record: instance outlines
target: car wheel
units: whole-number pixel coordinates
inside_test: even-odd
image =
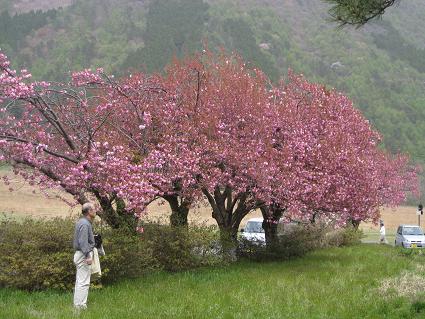
[[[404,248],[405,248],[403,241],[401,246]]]

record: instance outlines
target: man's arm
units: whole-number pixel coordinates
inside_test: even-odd
[[[81,225],[81,227],[79,231],[78,241],[80,249],[84,255],[88,264],[91,264],[91,256],[92,248],[89,244],[88,240],[89,234],[89,227],[86,225]]]

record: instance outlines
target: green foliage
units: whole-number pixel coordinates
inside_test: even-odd
[[[20,46],[26,36],[30,34],[32,31],[37,30],[46,25],[51,20],[56,18],[57,10],[49,10],[45,12],[39,10],[21,14],[10,15],[8,11],[0,11],[0,47],[9,46],[13,50],[17,50]]]
[[[107,283],[111,283],[126,278],[136,278],[152,271],[161,268],[161,265],[157,263],[157,262],[153,255],[153,251],[147,246],[146,241],[142,240],[139,236],[128,234],[127,232],[107,230],[102,234],[104,249],[106,253],[105,257],[101,257],[102,277],[102,282]]]
[[[72,260],[73,253],[71,240],[73,231],[73,222],[69,219],[38,220],[28,219],[17,221],[5,218],[0,223],[0,287],[14,287],[22,289],[35,290],[39,290],[49,288],[56,288],[61,289],[70,288],[75,280],[74,267]]]
[[[242,56],[271,77],[274,81],[278,80],[278,74],[276,66],[273,64],[272,60],[263,53],[258,45],[253,32],[249,24],[241,18],[236,19],[228,19],[224,21],[223,26],[224,33],[226,37],[226,47],[229,47],[233,49],[237,52],[241,52]]]
[[[281,57],[286,57],[290,44],[288,38],[289,31],[279,18],[270,8],[257,6],[255,3],[250,6],[251,10],[245,12],[235,5],[227,1],[223,1],[213,6],[209,9],[210,15],[208,27],[205,34],[210,48],[220,48],[237,52],[250,64],[254,67],[260,68],[264,72],[274,81],[278,81],[282,70],[285,72],[288,66],[286,59]],[[264,44],[264,49],[259,46]]]
[[[102,258],[101,264],[103,273],[102,282],[108,283],[127,278],[135,278],[153,271],[163,270],[175,272],[209,265],[213,265],[221,263],[221,255],[213,253],[214,242],[216,241],[216,233],[212,231],[210,227],[204,227],[174,228],[154,222],[144,224],[144,231],[142,235],[129,234],[125,232],[106,230],[103,235],[104,241],[104,248],[106,252],[106,256]]]
[[[169,63],[174,56],[180,57],[202,49],[202,38],[205,28],[205,24],[208,20],[208,9],[209,5],[202,0],[178,0],[174,1],[160,0],[155,0],[150,3],[146,17],[146,28],[143,34],[144,42],[144,47],[137,50],[129,55],[124,64],[124,68],[144,68],[147,72],[160,71]]]
[[[352,227],[343,228],[336,230],[330,230],[326,227],[317,223],[316,225],[301,225],[291,228],[291,232],[286,232],[279,234],[276,242],[268,245],[254,241],[242,240],[238,251],[240,256],[257,261],[282,260],[288,260],[294,258],[301,257],[316,249],[327,247],[339,247],[356,245],[361,243],[361,240],[364,236],[362,230],[357,230]]]
[[[374,41],[378,48],[385,50],[390,57],[404,61],[405,61],[413,68],[423,73],[425,72],[425,50],[418,48],[412,44],[403,37],[398,30],[393,27],[389,22],[383,23],[379,25],[382,25],[386,31],[382,32],[373,34]]]
[[[324,0],[327,2],[332,4],[334,6],[328,11],[333,20],[343,26],[347,24],[354,25],[358,27],[362,26],[372,19],[379,17],[384,13],[386,9],[395,4],[397,0]]]
[[[144,26],[143,19],[144,12],[135,4],[137,10],[133,10],[129,5],[129,1],[123,2],[118,6],[111,0],[105,1],[95,0],[90,2],[84,1],[76,1],[73,5],[62,10],[55,10],[55,15],[45,27],[39,37],[20,38],[21,48],[16,52],[11,48],[1,46],[9,56],[14,56],[13,61],[16,66],[29,68],[35,79],[51,80],[52,81],[69,79],[69,72],[86,68],[103,67],[107,73],[118,72],[130,53],[141,46],[142,30]],[[28,17],[23,14],[16,16],[23,19]]]
[[[11,287],[28,290],[43,290],[48,288],[61,289],[72,289],[75,279],[75,267],[72,260],[73,255],[72,240],[75,220],[57,218],[53,219],[37,220],[28,218],[18,221],[5,217],[0,222],[0,287]],[[145,227],[145,231],[142,235],[109,229],[103,230],[104,246],[107,256],[101,257],[102,277],[102,283],[109,283],[128,278],[139,277],[147,273],[159,270],[178,271],[222,263],[221,254],[214,248],[217,241],[217,234],[209,227],[172,228],[154,223],[147,223]]]
[[[204,226],[200,227],[179,227],[175,228],[167,225],[161,225],[157,223],[145,224],[142,240],[146,240],[146,245],[151,251],[156,262],[163,269],[169,271],[180,271],[208,265],[219,264],[222,260],[219,249],[217,248],[218,234],[214,227],[208,227]]]

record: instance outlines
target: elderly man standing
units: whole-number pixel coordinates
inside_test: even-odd
[[[91,265],[93,261],[93,250],[95,246],[94,233],[93,235],[92,222],[96,215],[96,213],[93,203],[85,203],[82,207],[82,216],[78,221],[75,226],[73,245],[75,252],[73,261],[76,266],[76,278],[74,294],[74,307],[79,310],[79,309],[87,309],[87,300],[90,283],[91,269]]]

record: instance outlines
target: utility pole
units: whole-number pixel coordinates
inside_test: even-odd
[[[422,214],[423,216],[423,205],[420,203],[418,206],[417,214],[418,216],[418,225],[420,228],[421,224],[420,222],[421,216]]]

